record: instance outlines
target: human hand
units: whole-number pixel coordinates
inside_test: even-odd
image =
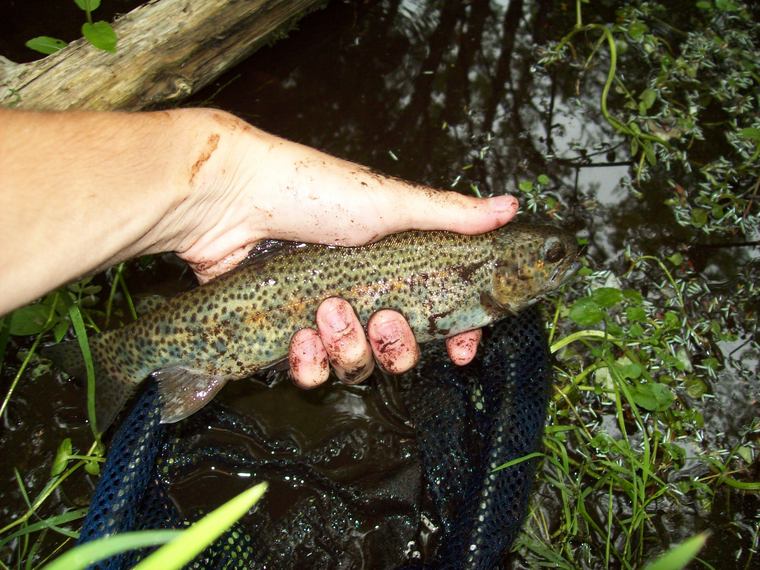
[[[173,247],[202,283],[237,266],[256,242],[268,238],[350,246],[371,242],[389,234],[410,229],[443,230],[472,234],[493,230],[510,220],[517,211],[517,201],[511,196],[481,199],[435,190],[378,174],[369,169],[259,131],[239,119],[218,111],[204,111],[208,126],[206,144],[192,162],[188,180],[191,191],[186,201],[184,226],[191,228]],[[399,374],[415,366],[420,353],[411,329],[399,312],[380,310],[367,322],[367,337],[352,308],[342,299],[329,299],[321,304],[316,316],[317,328],[300,330],[292,339],[289,357],[296,385],[313,388],[328,379],[329,362],[342,382],[359,383],[371,374],[375,358],[386,371]],[[478,329],[447,339],[447,350],[454,364],[464,365],[474,357],[481,333]]]

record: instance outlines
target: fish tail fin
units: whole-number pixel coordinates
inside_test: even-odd
[[[95,378],[95,412],[96,429],[101,433],[105,432],[144,379],[130,374],[131,367],[126,363],[119,362],[118,352],[113,349],[109,350],[102,335],[89,339]],[[77,340],[71,340],[43,348],[42,355],[50,360],[59,368],[71,376],[84,380],[87,378],[86,365]]]

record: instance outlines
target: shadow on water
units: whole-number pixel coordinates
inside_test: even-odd
[[[739,275],[736,268],[756,258],[753,249],[739,246],[715,247],[675,223],[672,212],[662,204],[672,191],[652,183],[640,199],[620,184],[629,171],[621,141],[602,118],[596,98],[606,72],[602,65],[586,72],[584,88],[579,89],[576,71],[558,66],[545,71],[537,63],[537,46],[558,38],[573,25],[573,2],[512,0],[455,2],[385,0],[378,1],[335,1],[303,20],[288,38],[258,52],[186,103],[212,105],[234,112],[260,128],[396,176],[433,186],[486,195],[517,191],[519,182],[547,174],[551,192],[559,199],[558,217],[589,240],[588,255],[600,266],[625,267],[621,253],[630,242],[646,255],[680,248],[694,266],[715,283],[730,290]],[[37,488],[46,480],[49,461],[60,438],[73,435],[83,448],[87,437],[84,415],[77,403],[85,398],[80,387],[45,375],[22,386],[6,417],[0,440],[4,457],[14,456],[28,488]],[[757,508],[757,501],[723,492],[708,522],[680,512],[678,517],[664,500],[661,515],[652,513],[666,546],[674,536],[685,537],[704,527],[727,528]],[[138,290],[153,292],[155,279],[169,267],[173,276],[168,288],[183,289],[189,281],[176,280],[177,265],[161,262],[149,270],[134,270],[130,283]],[[0,483],[3,498],[0,516],[6,519],[23,507],[9,462],[3,462]],[[711,541],[702,557],[720,566],[725,556],[733,556],[739,546],[730,541]],[[718,407],[724,410],[755,396],[750,385],[717,395]],[[729,444],[740,425],[725,414],[709,429],[724,435]],[[66,505],[82,505],[90,489],[85,487],[64,492],[59,500]],[[52,26],[49,30],[8,36],[15,43],[39,33],[58,34]],[[3,372],[4,382],[18,363],[11,362]],[[551,522],[553,504],[548,501],[547,514]],[[181,494],[189,493],[184,481]],[[739,381],[728,373],[728,382]]]

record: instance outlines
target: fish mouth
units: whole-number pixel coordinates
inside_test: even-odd
[[[581,268],[582,264],[577,261],[575,261],[566,268],[559,267],[555,268],[549,280],[552,283],[557,286],[572,277]]]

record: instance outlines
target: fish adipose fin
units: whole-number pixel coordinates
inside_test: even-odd
[[[101,433],[105,432],[144,379],[130,377],[127,372],[128,367],[125,363],[115,362],[119,357],[118,351],[104,349],[104,345],[99,337],[90,339],[90,346],[93,362],[95,381],[95,412],[96,430]],[[86,368],[78,342],[73,340],[42,348],[42,355],[52,361],[59,368],[69,375],[86,382]]]
[[[175,423],[189,416],[199,410],[212,400],[217,393],[227,383],[227,378],[208,374],[180,366],[175,366],[154,372],[153,376],[157,381],[161,402],[161,423]]]

